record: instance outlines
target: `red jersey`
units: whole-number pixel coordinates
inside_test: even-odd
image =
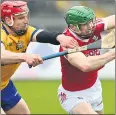
[[[60,58],[61,63],[62,79],[62,84],[63,88],[69,91],[77,91],[86,89],[91,87],[96,81],[98,74],[98,70],[100,69],[102,68],[100,68],[96,70],[94,70],[90,72],[84,72],[70,64],[66,58],[62,56]],[[101,39],[101,32],[104,31],[105,25],[106,24],[102,22],[98,22],[100,23],[97,23],[95,30],[93,34],[89,39],[88,42],[84,42],[68,28],[65,29],[64,33],[65,35],[73,37],[77,42],[78,42],[79,46],[88,45],[90,43],[94,42],[99,39]],[[90,50],[84,51],[82,52],[87,56],[91,56],[100,55],[100,50],[98,49],[94,50]],[[60,51],[63,51],[62,47],[60,47]]]

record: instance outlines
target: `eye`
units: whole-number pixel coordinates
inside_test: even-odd
[[[86,23],[84,24],[80,24],[81,27],[84,26],[88,25]]]
[[[19,17],[19,19],[24,19],[21,17]]]
[[[21,20],[25,18],[24,16],[23,16],[18,18]]]
[[[88,24],[82,24],[84,26]]]

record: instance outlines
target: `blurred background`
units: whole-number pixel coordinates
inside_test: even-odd
[[[12,78],[19,92],[26,101],[30,109],[32,114],[62,114],[66,113],[61,107],[58,100],[57,95],[57,89],[60,83],[61,75],[60,69],[61,69],[60,65],[59,58],[58,58],[46,61],[41,65],[37,67],[30,69],[28,67],[25,63],[21,64],[21,65],[13,76]],[[30,23],[31,25],[36,27],[37,28],[45,29],[50,31],[54,31],[63,32],[63,31],[67,26],[64,19],[65,15],[65,14],[70,7],[77,5],[83,5],[87,6],[91,8],[95,11],[97,17],[103,17],[115,14],[115,1],[113,0],[103,0],[89,1],[85,0],[77,1],[78,0],[73,1],[69,0],[65,1],[65,0],[61,1],[57,0],[58,1],[52,0],[24,0],[27,1],[29,6],[30,12]],[[101,79],[103,90],[103,94],[104,108],[105,114],[114,114],[115,112],[115,81],[115,61],[113,61],[108,64],[98,73],[100,73],[99,78]],[[32,53],[38,53],[42,56],[43,56],[57,52],[58,52],[59,46],[49,45],[51,44],[45,44],[31,43],[28,48],[27,52]],[[103,49],[102,52],[104,52]]]

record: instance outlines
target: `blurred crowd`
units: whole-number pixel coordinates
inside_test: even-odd
[[[54,30],[62,32],[66,26],[66,24],[64,18],[65,14],[70,7],[77,5],[82,5],[87,6],[91,8],[95,11],[97,17],[102,17],[110,15],[115,13],[115,1],[113,0],[104,0],[88,1],[74,1],[68,0],[64,1],[56,0],[28,0],[29,8],[30,8],[31,22],[32,25],[37,26],[43,28],[45,28],[52,31],[53,30],[54,32]]]

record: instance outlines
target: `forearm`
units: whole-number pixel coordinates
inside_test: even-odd
[[[113,60],[114,58],[115,60],[115,53],[113,52],[108,52],[99,56],[92,56],[86,57],[83,53],[79,52],[77,53],[72,54],[70,55],[69,53],[68,58],[68,60],[71,64],[72,65],[84,72],[88,72],[94,70],[95,70],[103,66],[107,63]]]
[[[88,62],[90,65],[88,69],[86,70],[89,71],[95,70],[103,66],[114,59],[115,59],[115,57],[114,53],[108,52],[104,54],[99,56],[91,56],[87,57]]]
[[[24,53],[16,53],[5,50],[3,51],[1,51],[1,64],[11,64],[24,62]]]
[[[36,41],[42,43],[50,43],[54,45],[59,45],[60,43],[59,44],[57,37],[62,33],[53,32],[49,32],[44,30],[40,32],[36,35]]]

